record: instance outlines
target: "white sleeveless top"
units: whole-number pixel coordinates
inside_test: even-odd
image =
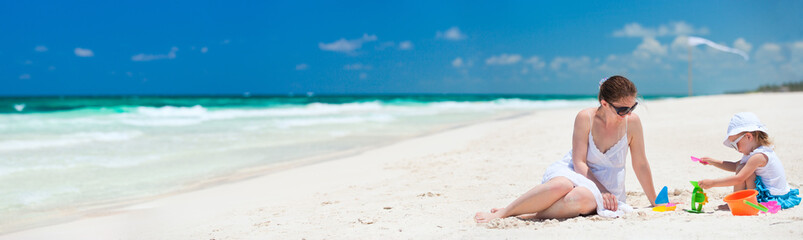
[[[740,164],[745,164],[749,158],[758,153],[762,153],[767,157],[768,161],[764,167],[758,167],[755,172],[756,175],[761,177],[762,182],[765,185],[772,195],[785,195],[791,190],[786,179],[784,169],[781,162],[775,153],[770,147],[764,146],[760,146],[754,150],[748,155],[746,155],[741,159]]]
[[[589,134],[589,144],[587,158],[586,157],[587,164],[597,180],[607,188],[609,192],[615,195],[617,199],[621,199],[620,201],[625,202],[626,198],[625,185],[625,164],[628,151],[627,132],[627,121],[625,118],[625,134],[620,138],[618,142],[611,147],[603,154],[596,146],[590,129]]]
[[[604,208],[602,196],[601,192],[593,181],[574,171],[571,149],[561,160],[554,163],[547,168],[543,178],[542,183],[546,183],[553,178],[558,177],[566,177],[578,187],[584,187],[590,190],[593,194],[597,203],[597,214],[604,217],[617,217],[622,215],[626,212],[633,211],[632,207],[626,204],[625,177],[625,166],[628,149],[627,134],[627,117],[626,120],[624,136],[604,153],[599,150],[594,142],[591,129],[589,130],[588,139],[588,148],[586,158],[587,165],[597,179],[609,192],[615,196],[618,202],[618,211],[611,211]],[[591,118],[591,126],[593,126],[593,116]]]

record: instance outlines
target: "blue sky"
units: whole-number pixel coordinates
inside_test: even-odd
[[[688,36],[703,37],[719,44],[747,52],[749,60],[702,45],[692,48],[695,93],[706,94],[753,89],[760,85],[803,80],[803,1],[566,1],[544,2],[518,1],[326,1],[6,1],[0,2],[0,80],[3,84],[0,95],[219,94],[303,94],[308,92],[338,94],[385,93],[503,93],[526,94],[595,94],[599,78],[616,74],[624,75],[634,81],[642,94],[683,94],[687,93]]]

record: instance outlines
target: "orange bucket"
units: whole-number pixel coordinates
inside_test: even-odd
[[[754,204],[758,204],[756,196],[759,192],[753,189],[748,189],[735,192],[726,196],[723,200],[727,203],[731,211],[734,216],[743,216],[758,215],[759,210],[748,205],[743,202],[745,200]]]

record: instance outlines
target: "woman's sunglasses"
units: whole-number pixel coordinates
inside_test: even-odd
[[[637,102],[631,107],[617,107],[612,104],[610,104],[610,105],[616,112],[619,116],[624,116],[630,113],[635,109],[638,104],[638,102]]]

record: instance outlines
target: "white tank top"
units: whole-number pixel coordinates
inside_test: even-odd
[[[623,136],[611,147],[604,153],[599,149],[593,139],[592,130],[589,130],[589,137],[587,156],[586,160],[589,168],[600,183],[606,187],[612,194],[616,196],[617,200],[622,202],[626,202],[625,180],[625,165],[628,151],[627,136],[627,118],[625,118],[625,127]],[[591,115],[591,126],[593,126],[593,115]]]
[[[781,162],[772,149],[766,146],[760,146],[748,155],[746,155],[741,159],[740,164],[745,164],[749,158],[758,153],[763,153],[768,159],[767,164],[763,167],[758,167],[755,172],[756,175],[761,177],[762,182],[765,185],[772,195],[785,195],[791,190],[786,179],[784,169]]]

